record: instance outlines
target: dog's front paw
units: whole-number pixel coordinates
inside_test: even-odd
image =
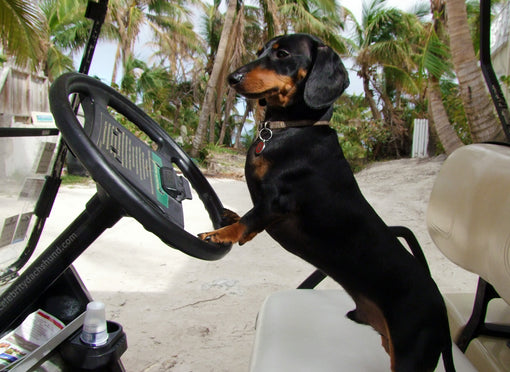
[[[236,222],[235,223],[213,231],[199,234],[198,237],[203,240],[210,242],[216,243],[231,244],[239,242],[243,236],[246,228],[242,223]]]
[[[215,229],[215,231],[203,233],[201,233],[197,235],[199,239],[209,242],[216,243],[221,243],[219,240],[218,234]]]

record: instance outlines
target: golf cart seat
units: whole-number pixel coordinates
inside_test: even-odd
[[[454,263],[480,276],[475,305],[473,310],[474,293],[444,295],[448,310],[453,342],[457,343],[453,348],[454,358],[457,371],[507,371],[510,364],[509,332],[510,318],[510,146],[483,143],[462,147],[451,155],[444,163],[434,185],[427,212],[427,222],[430,234],[438,248]],[[346,293],[340,290],[297,289],[275,293],[267,298],[259,314],[256,337],[251,360],[251,372],[292,371],[386,371],[390,370],[390,362],[380,343],[380,338],[370,327],[358,325],[346,318],[345,314],[354,308],[354,303]],[[435,371],[444,371],[441,359]],[[484,322],[487,304],[493,297],[486,317]]]
[[[381,345],[381,337],[370,327],[357,324],[345,317],[346,313],[354,308],[354,303],[345,291],[339,290],[296,289],[278,292],[269,296],[264,303],[258,316],[256,336],[251,363],[251,372],[279,372],[283,371],[304,372],[336,372],[340,371],[359,372],[386,372],[390,370],[390,359]],[[454,346],[454,358],[457,371],[472,372],[476,370],[458,348]],[[444,371],[441,359],[435,371]]]
[[[477,144],[462,147],[449,156],[442,167],[433,187],[427,211],[427,223],[430,235],[437,246],[452,262],[479,276],[477,292],[468,294],[460,293],[444,295],[448,310],[451,331],[453,340],[479,370],[485,372],[508,371],[510,364],[510,215],[510,146],[493,144]]]

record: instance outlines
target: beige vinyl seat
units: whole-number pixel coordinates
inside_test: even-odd
[[[462,147],[449,156],[443,165],[432,190],[427,213],[427,224],[431,237],[438,248],[453,262],[465,269],[479,276],[478,288],[473,293],[444,295],[448,310],[453,339],[480,372],[510,371],[510,186],[510,146],[487,144],[477,144]]]
[[[329,290],[297,289],[274,293],[267,298],[262,307],[257,320],[255,343],[253,347],[250,372],[388,372],[390,368],[390,359],[381,345],[381,337],[370,327],[357,324],[345,317],[346,313],[354,308],[354,304],[350,297],[342,290]],[[477,371],[461,351],[454,346],[454,360],[458,372],[473,372]],[[442,360],[440,360],[436,371],[444,371]]]
[[[433,187],[427,213],[427,223],[430,234],[438,248],[454,263],[480,276],[479,289],[473,288],[473,293],[445,295],[453,338],[461,346],[454,345],[454,357],[456,370],[460,372],[478,371],[483,372],[510,371],[509,325],[510,320],[510,147],[502,145],[477,144],[462,147],[451,155],[444,163]],[[329,290],[299,289],[274,293],[267,298],[259,314],[250,372],[269,372],[390,371],[390,361],[380,344],[380,337],[369,327],[357,325],[344,316],[355,307],[348,294],[340,290]],[[483,309],[490,300],[486,319]],[[441,360],[436,371],[444,371]],[[478,299],[475,304],[475,290]],[[465,327],[472,316],[473,320]]]

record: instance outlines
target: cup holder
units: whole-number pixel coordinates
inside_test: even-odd
[[[98,346],[91,346],[84,343],[80,338],[82,330],[81,328],[77,331],[60,346],[60,352],[63,359],[68,363],[74,367],[86,370],[97,370],[119,360],[121,356],[127,349],[127,339],[122,327],[118,322],[107,321],[108,340],[104,345]]]

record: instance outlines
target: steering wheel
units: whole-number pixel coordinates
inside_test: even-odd
[[[218,260],[230,251],[231,245],[219,245],[203,241],[184,230],[184,225],[181,200],[192,197],[187,179],[196,191],[205,207],[215,228],[222,227],[223,206],[211,186],[195,164],[170,136],[154,121],[136,105],[116,91],[98,80],[79,73],[65,73],[55,80],[50,89],[50,106],[56,123],[66,143],[75,156],[80,160],[98,185],[98,189],[104,192],[120,206],[126,214],[135,218],[149,231],[155,234],[165,243],[194,257],[207,260]],[[71,94],[77,94],[84,114],[84,125],[81,124],[70,103]],[[150,138],[150,143],[143,142],[122,124],[126,119]],[[175,172],[174,165],[184,174],[185,179]],[[119,114],[123,118],[118,120]]]

